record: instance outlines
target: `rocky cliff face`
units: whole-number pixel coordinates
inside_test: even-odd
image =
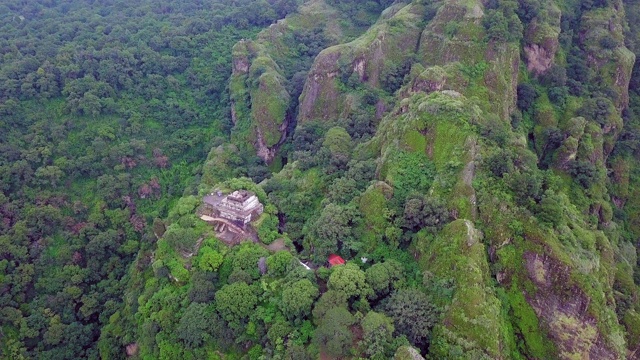
[[[632,69],[635,62],[635,55],[625,45],[624,39],[625,13],[621,0],[611,1],[610,7],[587,10],[582,16],[581,27],[579,31],[579,39],[586,53],[589,66],[599,78],[615,92],[614,103],[618,112],[627,107],[629,103],[628,88]]]
[[[414,54],[419,44],[420,32],[425,9],[421,4],[410,4],[402,7],[393,7],[387,10],[381,19],[364,34],[352,42],[337,45],[323,50],[315,60],[309,72],[301,98],[299,117],[300,122],[318,119],[329,120],[346,118],[359,100],[357,94],[344,87],[350,79],[374,88],[382,88],[383,76],[396,71],[407,63]]]
[[[269,55],[265,48],[261,44],[250,41],[242,41],[234,46],[233,70],[231,81],[231,108],[232,121],[236,129],[241,129],[246,122],[250,127],[251,138],[259,158],[260,157],[268,163],[273,159],[275,152],[286,136],[288,121],[287,113],[290,101],[290,97],[285,87],[286,81],[279,66]],[[283,24],[276,24],[272,28],[282,28]]]
[[[483,23],[485,16],[485,10],[481,1],[463,2],[452,2],[443,3],[433,20],[429,22],[422,34],[418,55],[421,64],[427,68],[436,65],[442,66],[450,64],[458,64],[458,70],[469,79],[467,83],[453,89],[470,96],[474,96],[482,99],[481,106],[487,106],[484,110],[499,115],[505,122],[515,107],[515,98],[517,82],[517,78],[520,62],[518,47],[511,43],[494,41],[484,41],[485,33]]]
[[[541,75],[547,72],[554,63],[559,46],[559,35],[561,31],[561,11],[553,1],[541,1],[541,14],[533,18],[524,31],[524,58],[529,72],[537,76]]]
[[[371,142],[380,145],[380,177],[394,185],[394,170],[398,163],[392,154],[406,152],[423,153],[434,162],[438,173],[429,194],[445,198],[449,206],[460,220],[443,230],[442,240],[434,241],[418,239],[414,245],[423,262],[424,269],[440,278],[454,279],[457,291],[449,304],[445,320],[434,331],[434,353],[446,358],[457,346],[482,358],[510,358],[517,341],[513,336],[499,333],[509,324],[525,339],[526,349],[520,350],[536,357],[558,356],[564,358],[597,356],[610,359],[621,358],[624,353],[624,339],[614,313],[601,299],[612,298],[611,245],[601,233],[589,230],[587,225],[572,224],[571,236],[588,237],[578,248],[563,245],[554,231],[541,233],[533,222],[521,229],[514,228],[517,223],[531,221],[510,201],[499,198],[483,186],[476,190],[472,178],[495,182],[484,174],[483,156],[487,157],[497,149],[473,130],[473,124],[486,124],[493,116],[455,90],[443,90],[446,78],[465,79],[465,75],[452,73],[444,75],[441,66],[423,71],[407,86],[416,89],[415,84],[421,81],[427,85],[427,92],[405,90],[406,98],[381,122],[377,136]],[[526,154],[529,150],[514,142],[522,163],[534,156]],[[491,282],[492,274],[506,293],[500,301]],[[595,290],[584,279],[590,277],[601,279]],[[476,226],[486,232],[483,240],[476,233]],[[515,315],[508,315],[501,311],[507,307]],[[480,314],[493,314],[479,322]],[[463,258],[456,258],[453,253],[468,254]],[[425,81],[425,73],[432,74],[432,80]],[[466,269],[463,273],[453,270],[462,268]],[[477,277],[470,277],[470,273],[477,273]],[[415,141],[420,136],[424,141]],[[575,135],[580,136],[579,128]]]
[[[515,96],[520,59],[518,46],[495,42],[485,43],[482,21],[484,13],[482,3],[478,1],[471,4],[451,2],[445,2],[431,21],[425,21],[428,10],[422,3],[411,3],[398,10],[394,8],[368,31],[355,41],[326,49],[316,59],[309,73],[301,99],[299,119],[305,121],[316,119],[327,120],[345,118],[352,109],[348,109],[355,103],[349,96],[354,96],[352,91],[345,89],[344,80],[354,76],[361,82],[371,87],[386,89],[380,78],[392,73],[397,73],[400,68],[420,64],[426,68],[456,64],[473,78],[466,82],[449,82],[446,88],[462,92],[468,89],[470,93],[480,86],[489,91],[475,94],[487,100],[491,110],[506,119],[515,106]],[[443,88],[445,83],[426,79],[433,86]],[[476,78],[481,71],[482,78]]]
[[[309,56],[308,44],[299,44],[309,32],[317,38],[321,38],[328,44],[337,44],[349,35],[358,34],[365,30],[353,24],[346,16],[322,0],[307,1],[300,7],[298,13],[281,20],[262,31],[254,41],[244,40],[236,44],[233,50],[233,71],[230,81],[231,114],[236,136],[243,137],[245,142],[252,144],[258,156],[268,163],[273,160],[279,148],[287,138],[288,132],[296,118],[298,93],[295,88],[296,70],[304,69],[305,57]],[[322,94],[329,91],[323,88]],[[313,43],[318,39],[311,39]]]

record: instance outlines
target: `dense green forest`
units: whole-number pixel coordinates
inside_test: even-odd
[[[4,359],[41,358],[53,359],[97,358],[100,331],[123,303],[131,266],[137,256],[153,250],[155,241],[151,228],[154,218],[164,218],[182,193],[192,193],[199,180],[201,167],[212,145],[226,141],[230,125],[227,84],[231,71],[231,50],[234,43],[245,37],[254,37],[258,30],[296,9],[294,0],[271,3],[256,1],[219,2],[109,1],[92,4],[84,1],[5,1],[0,6],[2,17],[0,75],[0,182],[1,192],[0,259],[1,346]],[[255,154],[245,154],[238,161],[237,176],[246,175],[250,168],[257,178],[268,171],[254,160]]]
[[[640,60],[639,3],[623,0],[215,0],[155,1],[7,0],[0,4],[0,356],[4,359],[521,359],[631,359],[640,356]],[[264,211],[247,229],[253,235],[234,245],[199,217],[203,195],[249,189],[264,206]],[[327,259],[337,253],[347,264],[331,266]]]

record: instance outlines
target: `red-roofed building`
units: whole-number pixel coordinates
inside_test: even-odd
[[[341,257],[340,256],[335,254],[331,254],[328,258],[328,261],[332,267],[338,265],[340,265],[345,264],[345,260]]]

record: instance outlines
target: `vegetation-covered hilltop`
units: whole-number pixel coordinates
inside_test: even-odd
[[[228,2],[109,2],[90,5],[75,1],[2,4],[0,79],[0,217],[0,356],[5,358],[262,359],[346,358],[401,359],[621,359],[637,357],[640,346],[639,260],[640,220],[640,70],[635,59],[640,50],[640,4],[619,0],[424,0],[402,1],[310,0]],[[247,241],[232,246],[196,214],[205,194],[243,189],[255,192],[265,211],[250,227]],[[347,264],[330,266],[327,259],[337,253]]]

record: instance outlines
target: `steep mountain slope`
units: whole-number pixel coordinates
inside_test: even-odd
[[[234,135],[240,137],[244,143],[253,144],[259,156],[266,162],[272,162],[280,146],[295,126],[295,116],[303,78],[309,63],[323,47],[341,42],[350,37],[356,36],[366,29],[365,23],[357,24],[349,18],[350,14],[341,11],[322,0],[308,2],[301,6],[298,13],[275,23],[258,35],[256,40],[243,40],[235,45],[234,50],[233,72],[230,82],[230,94],[232,105],[231,115],[234,126]],[[368,18],[374,18],[379,14],[375,11],[381,9],[379,5],[364,14]]]
[[[628,24],[640,18],[640,5],[619,0],[569,1],[489,0],[389,1],[310,0],[295,13],[263,30],[255,40],[242,40],[233,47],[233,73],[229,82],[232,126],[228,142],[213,147],[204,166],[197,195],[240,189],[253,190],[265,207],[265,214],[252,225],[259,240],[230,247],[193,215],[201,199],[191,195],[181,198],[165,219],[157,221],[157,243],[154,252],[141,253],[129,276],[125,302],[101,333],[102,348],[131,345],[142,358],[247,356],[251,358],[379,358],[424,356],[431,359],[634,359],[640,346],[638,242],[640,236],[639,163],[640,66],[635,65],[640,33]],[[254,176],[260,183],[241,177],[243,163],[236,153],[251,150],[272,167],[272,176]],[[330,267],[326,259],[338,253],[348,264]]]
[[[614,207],[621,213],[621,202],[612,201],[607,187],[617,187],[619,181],[607,179],[606,167],[623,127],[622,113],[629,107],[628,88],[635,56],[624,44],[625,12],[620,0],[590,5],[547,2],[514,4],[509,2],[444,1],[437,5],[416,1],[389,9],[374,26],[356,40],[324,49],[314,60],[300,99],[299,122],[336,120],[340,126],[347,127],[346,119],[367,101],[378,109],[389,109],[372,140],[360,146],[363,156],[378,157],[377,177],[399,190],[395,177],[404,170],[403,156],[435,164],[435,178],[424,194],[443,198],[458,221],[450,224],[435,238],[417,235],[412,246],[419,255],[422,268],[437,277],[452,279],[457,289],[440,324],[434,329],[432,354],[444,358],[460,350],[489,358],[531,357],[592,358],[624,358],[628,348],[620,321],[638,305],[635,284],[622,295],[617,287],[633,274],[623,259],[629,250],[627,240],[636,241],[613,220]],[[398,72],[404,84],[398,91],[383,82],[384,75]],[[426,18],[428,5],[437,8],[434,18]],[[477,226],[485,235],[482,241],[474,234]],[[473,279],[468,271],[476,268],[479,276]],[[467,254],[458,260],[451,251]],[[369,90],[380,96],[371,102]]]

